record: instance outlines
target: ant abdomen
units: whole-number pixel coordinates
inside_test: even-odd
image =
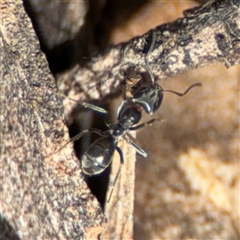
[[[110,136],[103,136],[98,139],[88,147],[84,154],[82,158],[82,169],[85,174],[90,175],[94,175],[99,174],[105,170],[109,165],[110,164],[116,147],[114,141],[114,139]]]

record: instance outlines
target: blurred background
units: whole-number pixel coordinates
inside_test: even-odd
[[[138,158],[136,170],[134,226],[134,239],[220,239],[240,239],[239,223],[240,219],[239,176],[239,167],[240,151],[239,147],[240,133],[239,123],[240,119],[239,93],[240,87],[239,66],[232,67],[227,70],[223,64],[216,64],[204,68],[192,70],[172,78],[158,82],[163,88],[183,92],[193,83],[201,82],[203,86],[199,88],[194,88],[183,98],[170,93],[165,93],[163,103],[160,109],[153,117],[166,120],[146,127],[137,133],[137,142],[150,156],[146,159]],[[124,0],[105,0],[71,1],[65,2],[52,0],[47,2],[24,0],[25,6],[32,19],[43,49],[47,55],[52,72],[58,74],[77,63],[87,59],[91,54],[103,51],[108,45],[121,43],[142,34],[158,25],[172,21],[182,16],[183,10],[199,5],[201,1]],[[122,100],[121,96],[117,98],[108,104],[115,106]],[[145,115],[143,121],[147,121],[150,117]],[[113,119],[117,115],[113,113]]]

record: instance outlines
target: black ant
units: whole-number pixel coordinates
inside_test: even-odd
[[[159,119],[152,119],[142,124],[138,124],[142,117],[142,113],[143,109],[147,114],[152,114],[160,108],[163,98],[164,92],[171,92],[179,96],[183,96],[189,92],[194,87],[201,86],[201,83],[197,83],[192,85],[183,93],[176,92],[171,90],[163,90],[163,88],[154,82],[154,78],[149,66],[146,58],[145,57],[146,68],[151,80],[146,83],[146,79],[139,79],[140,86],[133,92],[132,96],[123,101],[118,109],[117,118],[118,122],[116,124],[108,125],[109,130],[103,132],[99,129],[87,129],[78,134],[58,150],[58,151],[65,147],[69,142],[73,142],[77,140],[87,133],[94,133],[99,135],[100,137],[87,148],[82,158],[81,165],[83,172],[87,175],[97,175],[104,171],[110,164],[115,150],[119,153],[120,159],[120,166],[113,182],[112,189],[108,201],[109,201],[115,184],[119,176],[124,160],[123,154],[121,148],[118,147],[118,142],[121,137],[134,147],[139,154],[144,157],[147,157],[147,153],[141,148],[127,137],[126,133],[129,131],[133,131],[138,130],[147,125],[151,125],[155,121],[159,121]],[[83,106],[105,114],[107,112],[103,109],[90,104],[84,104]],[[144,83],[141,86],[141,81]]]
[[[103,132],[99,129],[94,128],[85,130],[75,136],[68,142],[58,150],[58,151],[65,147],[69,142],[73,142],[77,140],[87,133],[94,133],[99,135],[100,137],[87,148],[81,160],[81,165],[83,172],[87,175],[97,175],[104,171],[110,164],[115,150],[119,153],[120,159],[120,166],[112,184],[112,190],[120,174],[124,159],[122,151],[118,146],[118,142],[121,137],[134,147],[140,155],[146,158],[148,154],[143,149],[129,139],[126,134],[129,131],[135,131],[140,129],[147,125],[151,125],[154,121],[158,121],[161,119],[152,119],[142,124],[138,124],[142,117],[142,110],[146,111],[146,113],[151,114],[158,110],[162,102],[164,92],[171,92],[180,96],[184,95],[192,88],[201,84],[197,83],[190,86],[184,93],[180,93],[169,90],[163,90],[158,84],[153,84],[148,87],[142,87],[130,98],[123,101],[118,110],[117,117],[118,121],[116,124],[108,125],[109,130]],[[87,107],[105,114],[107,112],[103,109],[89,105]],[[110,200],[112,192],[111,192],[108,201]]]
[[[99,174],[105,170],[110,164],[115,150],[119,153],[120,159],[120,166],[115,178],[113,182],[113,187],[117,180],[121,170],[121,166],[123,165],[124,161],[122,150],[118,146],[118,142],[121,137],[134,147],[139,154],[144,157],[147,157],[147,153],[140,147],[129,139],[125,134],[129,131],[135,131],[142,128],[147,125],[151,125],[154,121],[158,121],[160,119],[152,119],[142,124],[138,124],[142,117],[142,108],[139,104],[133,103],[129,104],[121,107],[121,112],[118,113],[118,121],[116,124],[108,125],[109,130],[103,132],[99,129],[95,128],[83,130],[83,131],[72,138],[64,145],[57,151],[59,151],[66,146],[69,142],[73,142],[77,140],[87,133],[94,133],[99,135],[100,137],[89,146],[82,157],[81,162],[81,167],[83,171],[86,175],[95,175]],[[112,191],[110,195],[108,202],[109,201],[112,193]],[[98,107],[93,110],[97,111]],[[103,112],[104,109],[99,112]]]

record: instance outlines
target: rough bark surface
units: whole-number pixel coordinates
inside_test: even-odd
[[[0,173],[1,185],[0,199],[1,213],[0,224],[1,228],[0,239],[79,239],[84,236],[88,238],[96,238],[106,220],[96,199],[91,195],[81,174],[79,163],[74,154],[70,145],[66,147],[64,153],[60,152],[49,156],[53,151],[58,149],[62,142],[67,140],[67,130],[63,121],[63,109],[61,99],[57,93],[54,79],[49,70],[45,55],[40,51],[40,47],[31,23],[24,10],[22,1],[1,1],[1,51],[2,55],[1,62],[1,154],[1,169]]]

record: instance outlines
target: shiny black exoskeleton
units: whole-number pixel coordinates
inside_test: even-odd
[[[108,202],[111,197],[113,189],[118,178],[120,173],[122,164],[124,163],[124,159],[122,151],[118,146],[119,139],[121,137],[134,147],[139,154],[144,157],[147,157],[147,153],[141,148],[133,142],[128,138],[126,133],[129,131],[134,131],[144,127],[144,126],[149,125],[159,119],[152,119],[142,124],[138,124],[142,117],[142,112],[143,110],[141,106],[137,104],[131,102],[121,107],[121,112],[118,113],[118,121],[116,124],[108,125],[110,129],[104,132],[98,129],[93,129],[85,130],[70,140],[75,141],[88,132],[93,132],[101,136],[101,137],[92,143],[86,150],[82,158],[81,165],[83,172],[88,175],[94,175],[99,174],[105,170],[110,164],[115,150],[119,153],[121,163],[115,178],[112,184],[112,190],[108,199]]]
[[[101,137],[92,143],[86,150],[82,158],[82,169],[86,175],[93,175],[98,174],[104,171],[108,167],[112,160],[113,154],[116,149],[119,153],[121,165],[124,161],[122,150],[118,146],[119,138],[122,137],[130,144],[135,148],[138,153],[144,157],[147,157],[147,153],[128,138],[126,134],[128,131],[132,131],[137,130],[143,127],[152,123],[158,119],[152,119],[148,122],[137,125],[142,117],[142,111],[141,107],[137,104],[129,104],[129,106],[125,106],[124,108],[118,116],[118,122],[115,124],[109,126],[109,130],[103,132],[98,129],[90,129],[83,132],[74,137],[74,140],[81,137],[84,134],[88,132],[93,132],[101,136]]]
[[[128,98],[129,99],[123,101],[118,110],[118,114],[120,114],[125,105],[132,103],[136,104],[142,107],[146,113],[151,115],[159,109],[162,103],[164,92],[170,92],[175,94],[179,96],[183,96],[189,92],[192,88],[197,86],[201,86],[201,83],[197,83],[192,85],[188,88],[186,89],[184,93],[181,93],[170,90],[165,90],[160,86],[158,84],[154,83],[155,84],[149,84],[149,86],[144,86],[138,89],[138,91],[132,96],[134,97]]]
[[[152,51],[155,40],[156,37],[154,32],[152,32],[152,40],[150,44],[149,49],[144,60],[145,62],[145,68],[147,72],[148,77],[144,76],[138,77],[138,79],[140,83],[140,87],[136,87],[138,89],[132,92],[132,97],[128,97],[127,99],[123,101],[118,110],[118,114],[121,114],[122,109],[124,109],[125,105],[130,105],[128,104],[133,103],[137,104],[143,108],[146,113],[151,115],[159,109],[162,103],[164,92],[170,92],[175,94],[179,96],[183,96],[189,92],[193,87],[199,86],[203,85],[200,83],[196,83],[187,88],[184,93],[180,93],[175,91],[169,90],[165,90],[155,82],[154,77],[148,63],[148,56],[151,51]],[[132,74],[133,75],[131,71],[130,70],[130,75]],[[135,78],[131,76],[130,76],[129,78]]]
[[[121,113],[125,105],[134,104],[136,104],[142,107],[146,113],[151,115],[156,111],[159,109],[163,99],[163,93],[164,91],[162,87],[157,84],[151,84],[153,85],[145,86],[144,86],[138,89],[133,96],[133,97],[127,99],[122,102],[118,110],[118,115],[121,115]]]
[[[73,142],[77,140],[87,133],[94,133],[99,135],[100,137],[89,146],[84,153],[82,157],[81,164],[82,169],[85,174],[90,175],[94,175],[99,174],[107,168],[111,162],[115,149],[119,153],[121,165],[123,164],[124,160],[122,150],[118,146],[118,142],[121,137],[134,147],[139,154],[144,157],[147,157],[147,153],[141,148],[133,142],[128,138],[126,133],[129,131],[134,131],[144,127],[144,126],[152,124],[153,122],[160,119],[152,119],[142,124],[138,124],[142,117],[142,111],[144,110],[148,112],[145,107],[141,102],[146,102],[151,99],[148,95],[145,100],[142,87],[136,94],[136,99],[134,95],[133,101],[123,101],[123,104],[120,105],[117,116],[117,120],[118,120],[116,124],[108,125],[109,130],[103,132],[99,129],[87,129],[78,134],[71,139],[70,142]],[[94,107],[90,104],[90,109],[104,113],[104,109],[99,109],[99,107]],[[160,105],[159,103],[155,104],[150,104],[150,111],[156,105]],[[120,167],[116,177],[116,179],[120,172]],[[59,149],[59,150],[66,146],[69,142]],[[146,88],[146,94],[148,91]],[[156,100],[152,100],[153,102]]]

